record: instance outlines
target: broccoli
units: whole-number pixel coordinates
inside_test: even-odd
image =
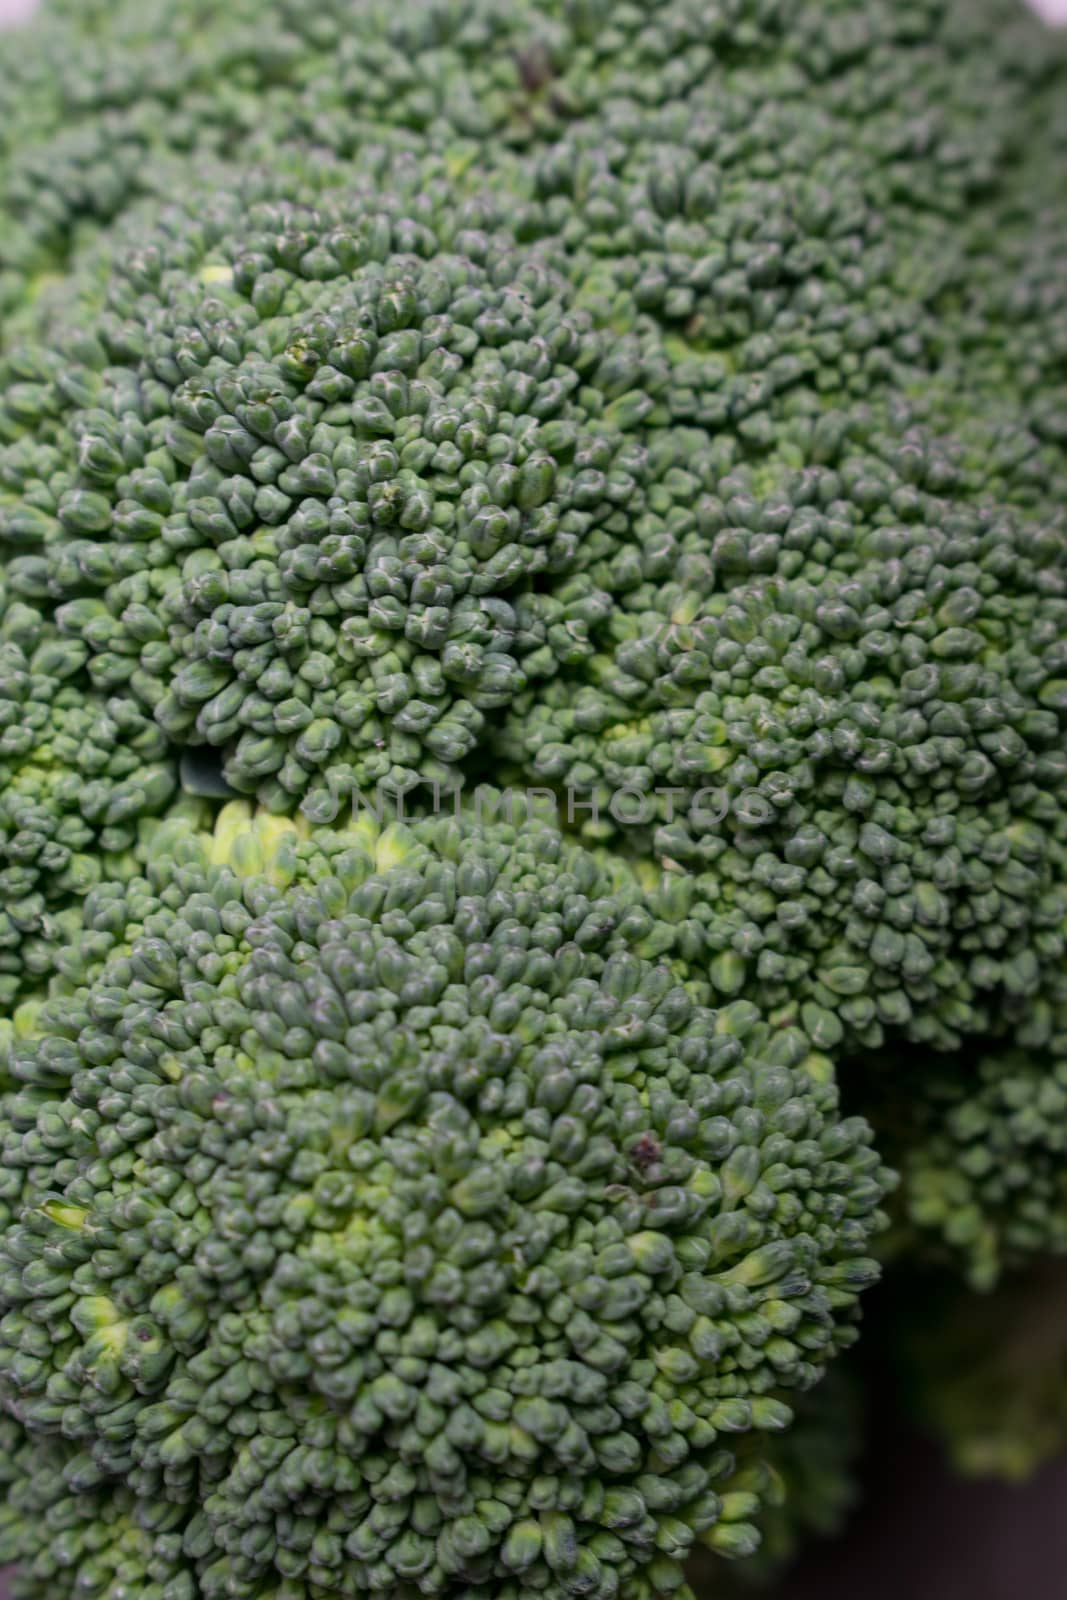
[[[63,1482],[106,1499],[117,1547],[95,1551],[66,1499],[54,1511],[65,1542],[38,1550],[29,1570],[51,1586],[103,1584],[140,1559],[142,1594],[260,1595],[269,1581],[302,1580],[309,1594],[392,1593],[400,1582],[434,1595],[479,1582],[596,1595],[664,1593],[681,1583],[680,1561],[698,1537],[733,1553],[752,1548],[752,1493],[730,1487],[733,1436],[786,1425],[785,1393],[812,1384],[828,1357],[853,1339],[856,1295],[877,1270],[867,1253],[888,1179],[860,1118],[844,1119],[800,1030],[771,1030],[745,1001],[709,1013],[666,970],[631,953],[647,930],[647,912],[605,888],[597,861],[546,824],[480,826],[455,820],[307,833],[234,803],[207,833],[180,819],[153,831],[145,875],[85,901],[86,928],[98,934],[82,983],[22,1015],[8,1042],[0,1247],[0,1394],[48,1459],[68,1440]]]
[[[1061,673],[1067,656],[1067,594],[1057,533],[905,489],[886,440],[880,478],[862,457],[849,462],[868,508],[845,500],[842,471],[806,469],[766,500],[722,498],[708,508],[709,554],[674,584],[641,586],[613,623],[611,649],[533,693],[504,739],[504,750],[549,780],[634,791],[630,812],[644,817],[648,846],[662,861],[686,869],[689,916],[718,988],[803,1017],[827,1047],[878,1046],[889,1028],[944,1048],[989,1027],[1004,1008],[1017,1017],[1064,958],[1066,773]],[[721,584],[735,554],[765,568],[732,591]],[[895,526],[867,516],[897,495],[914,519]],[[673,822],[654,816],[653,805],[681,811]],[[906,437],[896,445],[899,465],[909,458]]]
[[[997,1477],[1009,1483],[1024,1482],[1038,1467],[1062,1454],[1067,1428],[1067,1285],[1061,1260],[1045,1259],[1005,1278],[983,1304],[978,1317],[972,1301],[951,1293],[946,1279],[931,1272],[901,1275],[884,1313],[900,1396],[917,1423],[940,1443],[958,1473],[972,1477]]]
[[[1006,0],[723,0],[480,0],[46,2],[36,23],[0,44],[0,1421],[8,1502],[2,1548],[21,1559],[28,1593],[170,1600],[324,1600],[364,1593],[650,1597],[677,1588],[691,1547],[749,1556],[766,1506],[772,1555],[843,1504],[845,1470],[819,1430],[843,1405],[820,1387],[789,1445],[772,1438],[855,1329],[872,1250],[897,1273],[928,1262],[954,1300],[1067,1245],[1063,1124],[1067,899],[1067,192],[1066,55]],[[480,817],[478,785],[541,789],[566,821]],[[386,788],[411,825],[368,822],[363,801]]]
[[[1028,1260],[1067,1254],[1067,1013],[1062,995],[1054,1008],[1037,1007],[1033,1021],[1014,1030],[1009,1043],[981,1041],[954,1057],[921,1056],[913,1063],[895,1054],[863,1063],[868,1089],[863,1102],[879,1134],[880,1145],[903,1179],[893,1247],[893,1254],[957,1262],[976,1289],[993,1288],[1006,1269],[1024,1268]]]
[[[1048,359],[1005,335],[972,260],[1013,166],[1021,84],[1042,93],[1049,63],[1022,43],[1000,64],[976,60],[950,15],[847,8],[818,42],[805,25],[734,21],[742,64],[724,77],[712,68],[723,25],[665,4],[651,30],[626,8],[601,37],[588,14],[479,6],[448,21],[419,1],[351,44],[352,61],[375,68],[354,93],[347,54],[327,73],[335,19],[321,15],[269,101],[278,148],[272,162],[224,94],[187,199],[163,206],[126,193],[116,226],[83,246],[59,296],[42,292],[36,333],[9,348],[0,516],[13,589],[88,648],[91,681],[181,745],[218,747],[223,781],[271,806],[329,818],[361,786],[457,782],[468,759],[593,797],[621,788],[666,790],[642,806],[639,848],[692,869],[697,929],[712,983],[803,1019],[827,1047],[878,1046],[887,1028],[945,1049],[1029,1004],[1062,955],[1067,616],[1061,507],[1067,486]],[[170,99],[198,94],[197,73],[120,16],[114,25],[131,61],[147,50]],[[914,99],[947,124],[932,153],[914,151]],[[955,344],[935,306],[976,278]],[[236,13],[211,48],[242,60],[251,36]],[[856,137],[855,100],[873,71],[886,79]],[[633,75],[657,61],[663,103],[643,104]],[[692,825],[689,804],[711,787],[728,811]],[[248,75],[279,73],[268,25]],[[173,130],[148,145],[173,183]],[[924,51],[907,95],[899,79],[918,32]],[[109,129],[91,72],[83,101]],[[451,145],[432,117],[454,114]]]
[[[569,311],[567,283],[487,236],[419,218],[420,199],[345,196],[314,209],[234,197],[210,213],[171,213],[166,254],[149,244],[130,252],[111,275],[98,338],[74,330],[40,366],[38,421],[62,417],[68,488],[50,496],[60,445],[11,452],[23,498],[9,502],[12,524],[26,498],[40,508],[9,568],[10,584],[28,600],[54,599],[57,628],[85,649],[93,685],[153,721],[173,744],[221,747],[225,781],[282,809],[328,783],[327,799],[387,782],[400,790],[430,778],[447,782],[482,734],[487,711],[589,649],[588,626],[610,606],[577,572],[581,543],[616,518],[642,453],[583,390],[608,357],[587,313]],[[607,489],[591,495],[582,461],[591,454],[615,470]],[[90,311],[77,304],[71,318],[83,329]]]
[[[123,871],[123,858],[136,838],[136,821],[161,809],[177,789],[175,762],[163,733],[133,706],[98,695],[84,682],[85,647],[62,635],[37,610],[0,595],[0,1000],[6,1007],[46,980],[79,930],[78,905],[90,886]]]

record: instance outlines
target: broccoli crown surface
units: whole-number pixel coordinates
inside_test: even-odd
[[[132,704],[98,695],[86,683],[83,672],[87,651],[79,641],[64,637],[35,609],[0,594],[0,1002],[9,1007],[25,987],[45,983],[66,944],[77,936],[80,925],[77,908],[86,892],[103,878],[122,874],[124,857],[136,838],[137,820],[161,809],[176,789],[175,764],[163,733]]]
[[[147,876],[87,897],[86,924],[107,939],[90,951],[85,983],[19,1015],[7,1042],[0,1290],[0,1383],[8,1406],[34,1439],[75,1442],[63,1476],[72,1491],[117,1496],[116,1527],[139,1526],[147,1573],[195,1573],[202,1595],[258,1595],[270,1577],[306,1580],[310,1593],[457,1592],[473,1584],[558,1586],[563,1593],[652,1593],[680,1582],[680,1560],[699,1535],[729,1551],[751,1548],[750,1494],[731,1501],[729,1436],[786,1424],[782,1393],[811,1383],[832,1351],[848,1342],[886,1180],[862,1120],[839,1118],[836,1093],[799,1030],[770,1030],[743,1001],[714,1013],[695,1005],[669,972],[630,953],[626,901],[604,891],[597,863],[546,826],[486,831],[454,821],[300,837],[287,822],[251,820],[237,804],[208,835],[180,822],[159,827]],[[171,1509],[174,1527],[155,1545],[147,1506]]]
[[[1030,1005],[1063,955],[1065,667],[1063,294],[1047,273],[1056,185],[1026,157],[1024,129],[1041,116],[1056,140],[1056,56],[1029,29],[1006,28],[998,55],[946,5],[734,6],[712,16],[681,0],[648,7],[434,5],[377,8],[342,38],[342,12],[228,8],[191,53],[180,46],[195,7],[164,31],[120,7],[106,68],[81,35],[90,14],[45,26],[39,52],[67,37],[72,71],[50,95],[32,53],[9,90],[28,130],[0,177],[33,291],[8,340],[0,441],[0,521],[13,589],[87,649],[88,679],[179,746],[216,748],[224,781],[272,806],[328,818],[354,789],[447,782],[501,764],[589,799],[640,790],[636,846],[696,874],[694,938],[719,995],[743,994],[806,1025],[827,1046],[877,1045],[888,1028],[943,1049]],[[108,192],[85,191],[97,138],[113,153]],[[31,171],[54,199],[29,207]],[[712,821],[690,807],[710,787]]]
[[[365,1594],[663,1596],[695,1542],[746,1555],[772,1484],[763,1443],[853,1328],[887,1175],[832,1087],[837,1067],[904,1177],[894,1239],[985,1286],[1027,1257],[1067,1248],[1063,1145],[1067,808],[1067,200],[1064,53],[1002,0],[648,0],[229,1],[48,0],[36,24],[0,46],[0,1398],[1,1555],[18,1554],[31,1600],[325,1600]],[[384,785],[412,798],[485,781],[553,789],[585,845],[544,823],[421,822],[411,831],[338,821]],[[841,1501],[841,1463],[817,1443],[818,1407],[806,1479],[770,1544]],[[873,1051],[897,1063],[888,1097]]]
[[[602,837],[632,817],[654,852],[687,873],[693,931],[705,943],[713,981],[722,992],[748,992],[770,1007],[798,1007],[825,1044],[877,1044],[888,1026],[945,1048],[1039,990],[1063,960],[1067,766],[1064,735],[1067,602],[1060,536],[992,507],[930,495],[906,483],[907,461],[922,442],[882,438],[877,459],[857,456],[837,470],[806,469],[761,503],[727,480],[704,499],[700,545],[675,582],[642,585],[630,593],[608,624],[608,648],[525,696],[503,737],[503,751],[547,779],[600,793],[600,813],[586,827]],[[738,565],[748,570],[737,588],[724,586],[723,573]]]
[[[576,574],[583,549],[646,473],[643,453],[603,404],[595,383],[609,350],[561,278],[472,227],[441,243],[431,201],[346,194],[316,210],[284,201],[216,203],[210,216],[172,212],[166,238],[131,251],[110,273],[99,338],[75,331],[36,385],[43,439],[54,411],[62,426],[55,447],[13,452],[26,469],[23,498],[43,502],[65,449],[70,486],[24,536],[41,551],[11,561],[11,582],[29,598],[59,599],[57,627],[86,648],[93,684],[151,717],[173,744],[221,746],[224,779],[282,808],[327,782],[331,793],[447,777],[476,744],[488,710],[588,650],[587,625],[610,604]],[[606,489],[585,458],[610,470]]]

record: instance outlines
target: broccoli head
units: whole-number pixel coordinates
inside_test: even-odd
[[[140,1549],[166,1549],[144,1575],[211,1595],[256,1596],[285,1579],[292,1594],[457,1593],[490,1581],[502,1595],[533,1585],[592,1595],[664,1593],[681,1583],[681,1562],[697,1537],[736,1555],[753,1548],[752,1493],[731,1489],[731,1438],[788,1424],[784,1394],[810,1385],[836,1350],[853,1340],[857,1294],[876,1272],[867,1252],[887,1181],[862,1120],[841,1118],[824,1066],[798,1029],[770,1029],[744,1001],[711,1013],[629,946],[647,936],[648,913],[604,886],[597,862],[547,826],[441,822],[308,834],[235,805],[206,833],[184,820],[157,826],[146,875],[87,898],[85,980],[22,1014],[7,1038],[0,1249],[0,1394],[37,1449],[71,1448],[62,1481],[113,1505],[106,1521]],[[50,1586],[67,1582],[89,1552],[73,1530],[59,1549],[34,1558]],[[129,1540],[117,1531],[116,1574]]]
[[[1067,1251],[1067,1016],[1061,1005],[1050,1039],[1044,1027],[1035,1028],[1032,1040],[1022,1027],[1011,1044],[986,1042],[965,1053],[964,1060],[923,1060],[920,1070],[894,1072],[884,1148],[901,1175],[903,1242],[912,1254],[957,1261],[977,1289],[989,1289],[1007,1269]],[[867,1108],[878,1117],[873,1095]],[[906,1113],[900,1105],[903,1095],[909,1096]]]
[[[1066,1248],[1062,1142],[1067,841],[1067,337],[1062,169],[1064,56],[1006,0],[721,0],[366,0],[354,25],[350,0],[47,0],[39,22],[0,49],[0,1397],[0,1558],[18,1557],[31,1600],[333,1600],[370,1594],[651,1600],[677,1589],[692,1546],[745,1555],[780,1479],[794,1484],[793,1509],[765,1523],[776,1548],[838,1506],[845,1474],[830,1449],[767,1445],[838,1348],[850,1343],[888,1174],[869,1144],[868,1117],[903,1177],[894,1242],[984,1286],[1029,1255]],[[545,823],[344,821],[377,791],[485,784],[553,788],[579,842]],[[881,1051],[897,1075],[885,1117]]]
[[[35,237],[25,261],[65,261],[59,287],[41,289],[9,342],[0,428],[0,522],[14,588],[87,648],[92,682],[153,718],[174,745],[217,748],[225,781],[274,808],[330,816],[350,790],[513,770],[591,798],[634,787],[651,807],[638,847],[698,870],[696,919],[711,981],[809,1027],[825,1045],[878,1045],[886,1029],[946,1049],[1011,1007],[1024,1011],[1063,954],[1065,629],[1060,304],[1041,264],[1019,277],[1024,250],[1045,261],[1047,177],[1018,198],[1023,126],[1054,98],[1055,59],[1036,33],[1007,27],[1000,56],[948,5],[736,6],[708,16],[677,0],[647,8],[471,2],[444,13],[420,1],[370,9],[358,36],[344,36],[338,8],[227,8],[203,46],[232,70],[206,116],[207,55],[180,47],[193,10],[157,39],[137,8],[115,10],[108,70],[72,25],[69,116],[31,63],[12,73],[30,133],[0,175],[0,200]],[[94,137],[116,152],[113,189],[90,202],[71,162],[94,165]],[[691,826],[690,803],[710,787],[728,809]],[[31,169],[61,193],[31,208]],[[152,119],[141,86],[175,114]],[[994,270],[1001,233],[1011,274]]]

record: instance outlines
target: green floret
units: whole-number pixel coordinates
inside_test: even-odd
[[[607,347],[560,277],[457,216],[445,242],[435,232],[439,195],[386,200],[327,199],[321,208],[240,197],[169,218],[112,265],[98,337],[86,338],[87,304],[39,367],[33,398],[7,401],[6,481],[18,490],[0,502],[0,533],[29,553],[10,561],[10,583],[34,603],[55,603],[59,632],[84,644],[94,685],[151,718],[174,745],[218,747],[225,780],[282,808],[315,794],[447,780],[478,740],[488,711],[589,650],[588,627],[610,604],[578,575],[584,546],[632,494],[646,457],[626,440],[627,417],[606,404]],[[28,370],[33,353],[13,351],[10,370]]]
[[[688,473],[693,530],[675,582],[636,587],[611,617],[598,653],[518,701],[506,722],[501,751],[541,778],[599,800],[586,831],[602,838],[629,832],[655,856],[690,873],[692,930],[705,942],[711,979],[725,994],[744,992],[818,1030],[823,1044],[877,1045],[888,1027],[944,1048],[995,1024],[1005,1004],[1020,1010],[1062,962],[1067,872],[1067,570],[1061,526],[974,501],[965,480],[919,431],[835,441],[835,465],[786,475],[778,492],[756,499],[743,475],[713,483]]]
[[[752,1495],[731,1488],[733,1436],[787,1425],[783,1394],[811,1385],[834,1352],[853,1340],[857,1293],[876,1273],[866,1253],[887,1181],[860,1119],[839,1120],[835,1090],[808,1072],[809,1043],[797,1029],[770,1029],[745,1002],[711,1013],[628,946],[647,935],[648,914],[605,888],[598,862],[543,823],[483,828],[459,820],[310,832],[232,806],[208,835],[181,821],[161,824],[146,877],[87,896],[87,982],[42,1004],[7,1050],[2,1186],[13,1217],[0,1236],[0,1394],[34,1440],[61,1434],[79,1449],[66,1481],[115,1497],[130,1528],[151,1530],[167,1505],[167,1557],[149,1571],[163,1594],[258,1595],[365,1595],[413,1582],[423,1594],[458,1594],[485,1583],[504,1596],[532,1587],[594,1595],[665,1593],[682,1583],[681,1562],[698,1537],[733,1555],[753,1549]]]
[[[847,1363],[835,1365],[814,1388],[799,1395],[791,1405],[793,1420],[787,1431],[743,1441],[742,1464],[734,1478],[732,1493],[753,1493],[760,1505],[755,1517],[761,1541],[754,1555],[727,1567],[720,1556],[697,1551],[688,1573],[696,1593],[733,1599],[758,1593],[781,1574],[812,1539],[827,1539],[840,1533],[860,1494],[855,1468],[862,1449],[863,1393],[859,1378]]]
[[[134,1498],[102,1480],[78,1445],[55,1435],[33,1439],[11,1419],[0,1414],[0,1485],[4,1497],[0,1512],[0,1562],[17,1556],[20,1568],[8,1579],[12,1600],[32,1600],[36,1597],[77,1592],[125,1593],[158,1597],[164,1592],[156,1576],[173,1570],[175,1549],[179,1546],[181,1511],[161,1500],[155,1508],[140,1507],[140,1520],[133,1519]],[[181,1575],[167,1590],[168,1600],[195,1600],[196,1592],[187,1573]]]
[[[78,936],[78,908],[85,894],[104,877],[122,873],[122,856],[134,842],[137,819],[161,810],[176,788],[175,765],[164,736],[136,707],[101,696],[88,686],[84,670],[88,651],[77,641],[64,638],[32,608],[0,596],[0,1001],[10,1006],[26,989],[39,986],[55,968],[63,947]]]
[[[184,13],[160,43],[133,10],[115,11],[111,72],[85,52],[72,120],[53,110],[32,66],[32,136],[8,173],[8,208],[21,217],[29,194],[20,162],[65,173],[55,142],[105,130],[138,170],[94,211],[74,181],[38,238],[44,256],[70,246],[72,214],[99,218],[8,350],[0,522],[17,590],[89,647],[93,681],[153,717],[174,744],[217,748],[225,781],[273,806],[329,818],[352,790],[440,783],[499,760],[588,797],[632,786],[660,826],[640,837],[659,858],[701,866],[696,896],[706,972],[721,994],[745,993],[837,1043],[876,1045],[887,1028],[943,1049],[1032,997],[1063,954],[1065,627],[1059,301],[1043,269],[1015,271],[1023,240],[1041,261],[1047,178],[1018,198],[1021,117],[1048,117],[1056,55],[1024,28],[996,56],[950,6],[761,8],[507,6],[482,0],[443,13],[420,3],[369,10],[358,36],[342,37],[339,11],[229,7],[209,46],[235,72],[194,135],[188,121],[207,89],[203,53],[182,53]],[[731,810],[695,827],[669,820],[710,785]],[[1001,231],[1013,270],[998,279],[990,264]],[[147,117],[141,80],[177,117]],[[247,114],[260,95],[269,132]]]
[[[892,1310],[895,1353],[898,1359],[902,1393],[924,1431],[938,1438],[959,1474],[1022,1483],[1042,1465],[1062,1456],[1067,1440],[1067,1286],[1062,1261],[1043,1260],[1008,1278],[976,1309],[973,1301],[946,1294],[944,1280],[932,1277],[904,1279]]]
[[[914,1072],[893,1073],[903,1081],[895,1088],[886,1147],[901,1173],[904,1216],[912,1232],[905,1238],[910,1251],[957,1258],[975,1288],[991,1288],[1005,1269],[1032,1259],[1067,1253],[1067,1037],[1062,1014],[1050,1040],[1044,1027],[1033,1030],[1032,1042],[1023,1028],[1016,1047],[978,1048],[960,1060],[924,1062],[921,1083]],[[911,1090],[906,1136],[901,1137],[899,1094]]]

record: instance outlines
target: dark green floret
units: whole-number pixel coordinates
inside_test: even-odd
[[[52,449],[20,436],[7,455],[7,479],[20,489],[0,510],[0,532],[25,552],[10,561],[11,584],[31,602],[53,604],[60,634],[82,645],[93,685],[151,719],[173,745],[216,747],[224,779],[280,808],[386,784],[448,779],[479,739],[487,712],[588,650],[587,627],[610,603],[577,576],[583,542],[617,514],[643,461],[603,393],[608,347],[560,277],[459,218],[446,242],[435,233],[437,195],[413,197],[410,217],[400,202],[345,195],[317,209],[253,198],[172,215],[163,238],[149,236],[112,265],[97,336],[66,332],[35,387],[37,440],[56,435]],[[586,457],[609,469],[608,483],[584,466]]]
[[[846,431],[832,444],[833,465],[784,474],[779,490],[758,498],[745,474],[715,481],[709,453],[694,458],[687,471],[691,526],[672,581],[641,584],[624,596],[588,659],[516,702],[500,744],[505,755],[547,781],[582,793],[585,830],[600,839],[629,833],[664,865],[686,873],[691,931],[704,943],[711,979],[725,994],[744,993],[815,1030],[826,1047],[879,1044],[888,1029],[946,1048],[999,1024],[1004,1007],[1021,1015],[1063,962],[1067,869],[1067,570],[1060,518],[1032,519],[979,500],[920,431],[859,437],[852,453]]]
[[[369,11],[354,33],[340,11],[232,7],[187,51],[181,18],[159,40],[139,12],[115,12],[108,69],[72,30],[69,106],[52,99],[32,60],[12,74],[28,131],[0,183],[42,283],[9,342],[1,424],[0,519],[15,589],[88,647],[91,680],[186,748],[215,750],[225,782],[275,808],[331,817],[354,789],[424,784],[509,767],[589,797],[661,787],[637,847],[700,872],[697,918],[711,982],[810,1027],[827,1046],[877,1045],[888,1030],[945,1049],[1031,1001],[1063,955],[1064,618],[1062,305],[1045,267],[1056,186],[1024,158],[1023,128],[1053,116],[1056,55],[1025,29],[1007,28],[1000,58],[951,6],[731,7],[471,4],[441,11],[420,1]],[[108,195],[84,190],[96,138],[111,141],[115,179]],[[725,822],[688,824],[689,803],[710,784],[730,806]],[[31,208],[31,173],[55,201]],[[216,87],[208,59],[232,68]]]
[[[1067,1253],[1067,1039],[1061,1008],[1055,1032],[1019,1030],[1017,1045],[976,1049],[966,1074],[935,1061],[927,1063],[922,1085],[904,1073],[913,1088],[913,1127],[907,1142],[890,1153],[902,1174],[908,1222],[914,1230],[912,1242],[921,1249],[936,1241],[938,1254],[959,1260],[978,1289],[993,1285],[1005,1269]]]
[[[159,827],[148,876],[88,897],[84,916],[93,944],[85,983],[25,1014],[7,1052],[2,1187],[10,1218],[0,1236],[0,1395],[33,1440],[76,1443],[64,1481],[105,1496],[135,1549],[166,1511],[166,1579],[141,1594],[257,1597],[285,1578],[290,1596],[465,1592],[658,1595],[682,1583],[681,1561],[698,1538],[735,1555],[752,1549],[751,1495],[730,1489],[733,1436],[786,1426],[788,1391],[809,1386],[835,1351],[853,1340],[855,1297],[876,1271],[866,1254],[886,1182],[862,1121],[844,1120],[800,1030],[770,1030],[745,1002],[712,1013],[695,1004],[670,973],[630,952],[647,930],[647,914],[604,890],[597,862],[542,824],[485,831],[456,821],[301,835],[234,805],[207,835],[180,821]],[[63,1561],[41,1550],[33,1570],[61,1585]]]

